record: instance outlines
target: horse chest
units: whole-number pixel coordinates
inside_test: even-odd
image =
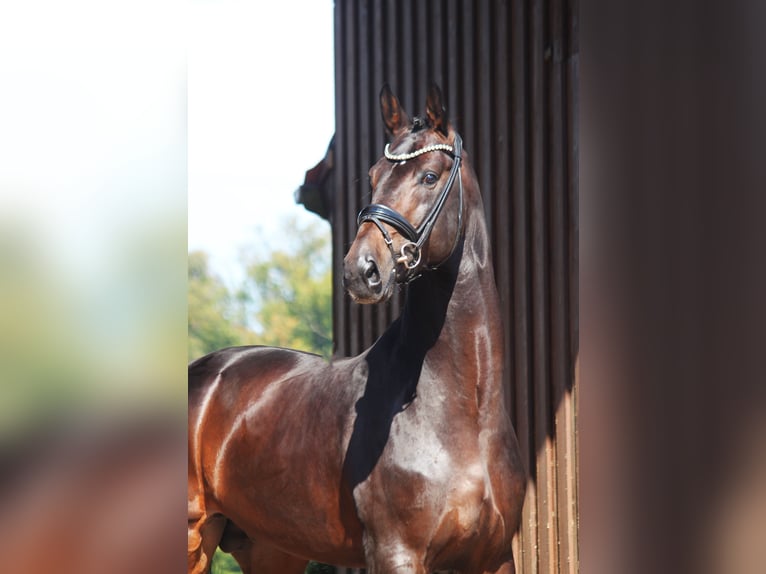
[[[368,479],[353,489],[360,519],[368,532],[378,539],[386,539],[387,532],[400,532],[403,527],[409,532],[408,546],[429,549],[432,564],[455,564],[476,559],[467,557],[475,554],[481,549],[507,547],[507,505],[503,495],[505,477],[513,475],[513,469],[506,468],[505,457],[491,457],[475,423],[467,420],[448,420],[438,417],[425,417],[417,402],[394,418],[387,444]]]
[[[392,513],[399,523],[430,523],[429,529],[436,529],[447,513],[451,513],[450,519],[466,527],[476,522],[486,502],[490,485],[485,472],[486,467],[476,434],[467,432],[457,423],[451,432],[445,433],[444,421],[427,420],[423,417],[405,415],[406,411],[394,419],[388,442],[369,479],[354,491],[362,519],[378,517]]]

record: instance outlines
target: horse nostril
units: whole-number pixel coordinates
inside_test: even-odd
[[[367,281],[368,285],[372,287],[376,286],[380,284],[380,275],[377,266],[374,261],[370,260],[366,264],[363,271],[364,276]]]

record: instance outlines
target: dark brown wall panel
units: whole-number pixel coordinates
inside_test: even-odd
[[[342,259],[356,232],[355,214],[369,201],[368,167],[381,155],[386,139],[378,108],[378,92],[387,81],[410,114],[422,113],[430,82],[441,85],[450,117],[463,136],[481,184],[492,242],[496,276],[506,330],[506,372],[511,414],[530,476],[521,529],[514,543],[518,572],[578,572],[577,425],[577,390],[574,367],[578,351],[577,283],[578,279],[578,0],[531,0],[527,2],[494,0],[335,0],[336,93],[335,190],[332,215],[335,281],[334,318],[336,353],[341,356],[355,355],[371,345],[401,310],[401,295],[386,305],[374,307],[354,305],[343,292],[340,282]]]

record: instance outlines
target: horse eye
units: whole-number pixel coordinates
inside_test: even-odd
[[[427,172],[429,173],[426,173],[423,179],[423,183],[427,185],[431,185],[435,184],[438,179],[438,177],[435,173],[431,172]]]

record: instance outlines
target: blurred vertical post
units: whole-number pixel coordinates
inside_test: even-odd
[[[0,7],[0,182],[0,502],[3,506],[0,531],[7,572],[171,571],[183,568],[184,537],[167,528],[183,511],[186,330],[186,70],[182,2],[103,2],[80,0],[64,3],[34,0]],[[35,546],[46,539],[45,551]]]
[[[584,318],[582,363],[584,385],[580,403],[582,426],[582,559],[585,572],[651,572],[740,573],[761,571],[765,556],[761,526],[766,522],[766,467],[763,463],[766,411],[763,359],[766,279],[763,262],[766,164],[763,160],[766,86],[762,69],[766,7],[762,2],[703,3],[686,0],[679,2],[608,2],[583,4],[583,32],[582,133],[582,276],[581,307]]]

